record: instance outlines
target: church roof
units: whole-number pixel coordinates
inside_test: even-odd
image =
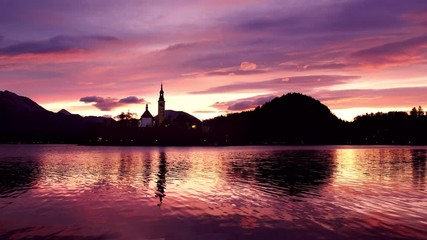
[[[146,104],[146,109],[144,113],[142,114],[141,118],[153,118],[153,117],[149,111],[148,108],[148,104]]]
[[[147,110],[146,110],[141,117],[142,118],[153,118],[153,117],[149,111]]]

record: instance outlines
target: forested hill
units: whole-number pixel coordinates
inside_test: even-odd
[[[353,122],[347,122],[339,119],[324,105],[314,98],[298,93],[289,93],[270,101],[252,111],[231,114],[204,121],[204,125],[209,128],[209,141],[219,144],[343,144],[380,144],[427,145],[427,117],[421,107],[412,109],[411,114],[405,112],[373,113],[356,117]]]
[[[248,111],[215,118],[204,122],[210,129],[212,141],[227,142],[242,144],[327,144],[341,143],[343,139],[342,133],[345,128],[345,122],[339,119],[324,105],[317,100],[308,96],[297,93],[289,93],[268,102],[252,111]]]

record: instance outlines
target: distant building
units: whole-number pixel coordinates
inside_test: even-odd
[[[142,115],[140,121],[140,127],[152,127],[153,125],[153,117],[149,111],[148,108],[148,104],[146,104],[146,109],[144,113]]]
[[[163,84],[161,84],[159,100],[158,101],[158,115],[154,118],[151,114],[148,109],[148,104],[146,105],[146,109],[139,121],[139,127],[146,127],[161,126],[165,126],[169,125],[169,123],[166,117],[165,102],[164,97]]]
[[[163,86],[161,83],[160,97],[159,95],[158,105],[158,109],[157,124],[158,126],[162,126],[164,124],[165,118],[165,104],[164,95]]]

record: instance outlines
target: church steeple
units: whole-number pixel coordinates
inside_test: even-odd
[[[161,82],[160,97],[159,95],[158,106],[158,118],[157,116],[158,125],[161,126],[164,124],[165,116],[165,103],[164,96],[163,85]]]
[[[161,82],[161,87],[160,92],[159,101],[164,101],[164,96],[163,85]]]

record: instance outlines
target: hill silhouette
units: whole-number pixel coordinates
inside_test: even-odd
[[[201,123],[201,121],[197,118],[190,114],[183,111],[167,110],[165,110],[165,119],[166,123],[173,125],[200,125]],[[154,117],[157,118],[157,117],[158,116]]]
[[[340,134],[340,130],[344,128],[344,121],[339,119],[324,105],[317,100],[308,96],[298,93],[289,93],[268,102],[252,111],[231,114],[215,118],[204,122],[204,126],[209,126],[211,134],[209,140],[223,144],[321,144],[329,144],[338,143],[341,138]]]

